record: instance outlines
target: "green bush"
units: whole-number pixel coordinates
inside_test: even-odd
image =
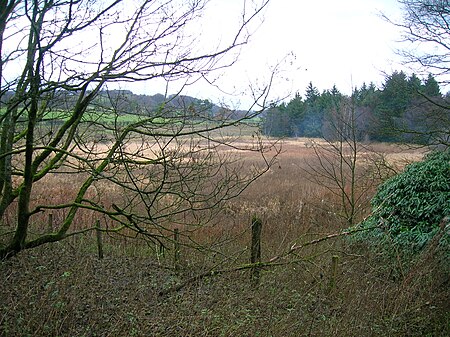
[[[381,239],[387,236],[392,241],[408,251],[413,252],[420,251],[439,229],[439,224],[445,217],[450,215],[450,151],[434,152],[426,156],[423,161],[411,164],[401,173],[385,181],[378,189],[377,193],[372,200],[372,207],[373,215],[361,225],[365,227],[372,227],[378,225],[379,229],[363,235],[367,239]],[[448,248],[450,240],[447,233],[440,242]]]

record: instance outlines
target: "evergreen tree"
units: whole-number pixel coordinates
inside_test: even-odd
[[[356,104],[361,104],[363,101],[364,94],[367,90],[367,86],[365,82],[364,81],[361,87],[362,88],[355,87],[352,94]]]
[[[382,93],[378,90],[373,82],[372,81],[366,89],[363,95],[362,106],[367,107],[373,110],[377,109],[376,108],[380,103],[380,93]]]
[[[406,112],[411,102],[411,84],[403,71],[398,72],[396,71],[391,75],[386,77],[386,79],[380,94],[380,100],[375,111],[376,124],[374,126],[374,135],[376,140],[385,141],[399,141],[399,124],[401,124],[401,118]]]
[[[301,119],[305,113],[306,107],[305,103],[299,93],[296,93],[295,97],[287,104],[286,109],[287,109],[290,116],[294,119]]]
[[[321,110],[326,113],[326,112],[331,110],[333,109],[337,109],[340,105],[341,101],[344,96],[337,88],[334,84],[331,90],[325,90],[319,98],[318,101],[318,105]]]
[[[429,97],[442,97],[441,91],[438,83],[432,74],[429,74],[427,78],[423,87],[423,94]]]
[[[267,110],[263,125],[262,126],[262,132],[267,135],[275,137],[287,137],[292,136],[292,123],[291,118],[288,113],[288,109],[284,103],[280,105],[271,107]]]
[[[397,117],[402,115],[406,110],[410,102],[411,87],[406,75],[403,71],[398,72],[394,70],[394,73],[386,78],[385,85],[384,83],[381,98],[381,109],[386,116]]]
[[[304,131],[302,127],[302,123],[304,119],[307,108],[306,104],[303,100],[299,93],[297,92],[294,98],[288,104],[286,108],[288,114],[290,119],[291,124],[290,131],[292,136],[296,137],[304,135]]]
[[[446,100],[440,92],[438,83],[431,74],[423,83],[415,73],[408,77],[403,71],[395,71],[385,79],[382,89],[378,89],[372,81],[368,86],[365,82],[360,88],[355,88],[351,98],[341,93],[335,85],[331,89],[320,92],[310,81],[305,91],[305,100],[298,92],[289,103],[281,105],[269,111],[263,127],[263,132],[269,135],[287,137],[329,137],[333,120],[339,119],[346,121],[345,117],[338,114],[347,111],[352,111],[354,115],[354,122],[358,132],[357,140],[396,141],[423,144],[448,144],[448,137],[448,112]],[[353,110],[342,108],[351,104]],[[433,99],[433,102],[424,98],[423,95]],[[439,101],[441,106],[433,106]]]
[[[422,87],[422,82],[417,76],[414,72],[408,79],[409,93],[410,97],[408,97],[408,101],[410,101],[419,97],[420,97],[420,92],[422,91],[423,85]]]
[[[323,111],[320,105],[320,98],[321,96],[319,90],[310,82],[307,87],[305,96],[306,109],[304,117],[301,124],[300,128],[304,137],[322,137],[321,130],[323,115]]]
[[[313,85],[310,81],[306,89],[306,102],[309,104],[314,104],[314,103],[320,95],[320,94],[319,90],[315,87]]]

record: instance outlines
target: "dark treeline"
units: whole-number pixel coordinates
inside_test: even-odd
[[[422,144],[448,144],[450,125],[450,94],[443,96],[439,86],[434,77],[430,74],[425,80],[421,80],[414,74],[408,77],[404,72],[395,72],[387,76],[382,86],[378,88],[372,83],[354,89],[351,96],[342,94],[334,85],[332,89],[321,92],[310,82],[307,86],[304,99],[298,92],[290,102],[272,106],[266,113],[262,130],[264,134],[277,137],[322,137],[328,139],[335,137],[337,129],[347,128],[351,127],[359,141],[367,141],[410,142]]]

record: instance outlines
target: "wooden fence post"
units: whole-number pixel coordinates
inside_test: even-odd
[[[48,225],[47,223],[49,233],[52,233],[53,231],[53,213],[49,213],[48,216]]]
[[[180,260],[180,250],[179,233],[179,229],[175,227],[174,232],[174,268],[177,272],[179,270],[180,264],[179,266]]]
[[[330,272],[329,287],[329,291],[331,292],[336,286],[336,280],[338,268],[339,256],[335,255],[332,256]]]
[[[158,246],[157,250],[158,250],[157,256],[158,254],[158,260],[160,256],[165,257],[165,247],[163,243],[162,242],[158,242]]]
[[[98,220],[97,219],[95,227],[96,229],[96,235],[98,251],[98,255],[99,259],[103,259],[104,256],[103,251],[102,233],[100,227],[100,221]]]
[[[250,264],[261,263],[261,241],[262,225],[262,221],[258,217],[254,216],[252,219],[251,227],[252,231],[251,251]],[[251,279],[256,285],[259,284],[260,276],[260,266],[254,266],[251,271]]]

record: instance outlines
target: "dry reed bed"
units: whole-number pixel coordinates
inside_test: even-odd
[[[89,234],[24,253],[0,265],[0,336],[446,336],[450,335],[448,276],[438,256],[429,261],[406,285],[403,281],[398,255],[388,256],[340,238],[309,246],[282,260],[286,265],[263,269],[260,285],[254,288],[247,271],[229,272],[188,284],[179,291],[160,297],[159,292],[213,267],[230,268],[249,261],[250,218],[257,214],[263,221],[263,260],[282,254],[294,243],[300,243],[342,230],[343,222],[335,213],[337,202],[326,189],[306,179],[303,169],[307,160],[314,160],[313,150],[303,141],[287,140],[283,145],[283,151],[274,167],[236,199],[229,202],[215,222],[192,233],[192,239],[204,244],[204,250],[183,248],[181,254],[181,268],[177,273],[172,270],[173,249],[162,254],[157,248],[138,241],[121,238],[106,239],[106,259],[97,260],[94,237]],[[46,196],[53,202],[61,202],[72,193],[73,184],[56,178],[36,188],[36,195]],[[329,289],[331,255],[340,256],[335,289]],[[82,212],[75,225],[79,228],[94,221],[94,215]],[[377,145],[392,154],[396,149],[388,145]],[[245,158],[250,163],[257,158],[251,154]],[[105,192],[101,196],[114,196]]]

